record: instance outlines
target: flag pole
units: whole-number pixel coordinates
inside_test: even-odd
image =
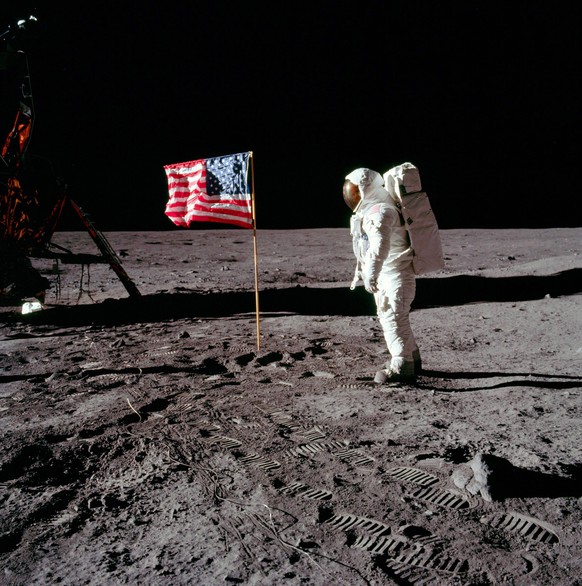
[[[257,245],[256,222],[255,200],[254,181],[254,161],[253,152],[250,150],[251,174],[251,194],[252,212],[253,232],[254,254],[255,291],[256,317],[257,343],[257,350],[260,351],[260,324],[259,301],[258,274],[258,258]]]

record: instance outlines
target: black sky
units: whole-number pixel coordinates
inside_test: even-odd
[[[168,190],[163,165],[251,150],[255,158],[255,185],[258,228],[344,227],[350,214],[341,197],[343,177],[362,165],[381,171],[409,160],[418,166],[441,228],[581,226],[582,219],[579,189],[580,21],[576,2],[506,1],[435,1],[327,0],[272,2],[214,0],[207,2],[88,2],[69,7],[55,1],[40,8],[38,34],[23,44],[28,57],[35,107],[35,128],[28,152],[47,160],[68,185],[74,199],[88,211],[103,230],[173,229],[164,212]],[[3,25],[36,8],[21,1],[7,3],[2,10]],[[2,111],[2,130],[12,122],[13,112]]]

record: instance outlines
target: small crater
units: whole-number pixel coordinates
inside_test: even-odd
[[[215,359],[211,358],[207,358],[203,360],[202,365],[199,370],[200,373],[209,375],[220,374],[227,372],[227,368]]]
[[[147,405],[143,406],[140,410],[146,413],[151,413],[164,410],[168,407],[169,403],[168,399],[162,398],[158,398],[153,401]]]
[[[104,426],[99,426],[99,427],[92,429],[84,429],[79,432],[79,438],[84,439],[86,439],[98,436],[103,434],[104,432]]]
[[[256,357],[256,361],[259,365],[264,366],[271,364],[275,362],[283,360],[283,354],[279,352],[272,352],[260,357]]]
[[[248,353],[238,356],[234,359],[236,363],[237,364],[241,366],[245,366],[251,362],[255,357],[255,353]]]
[[[465,463],[471,460],[473,456],[471,452],[471,448],[468,446],[459,446],[455,447],[446,449],[443,455],[444,460],[450,462],[457,464]]]

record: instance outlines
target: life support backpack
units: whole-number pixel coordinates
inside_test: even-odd
[[[422,187],[418,170],[412,163],[406,162],[387,171],[383,176],[385,184],[385,189],[389,192],[399,205],[405,226],[409,235],[414,255],[412,263],[413,269],[416,275],[421,275],[431,272],[440,270],[444,268],[444,260],[441,241],[437,222],[426,193],[422,191]]]

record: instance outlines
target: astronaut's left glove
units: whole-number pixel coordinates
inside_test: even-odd
[[[376,280],[377,279],[365,277],[364,280],[364,286],[367,292],[374,294],[378,291],[378,288]]]

